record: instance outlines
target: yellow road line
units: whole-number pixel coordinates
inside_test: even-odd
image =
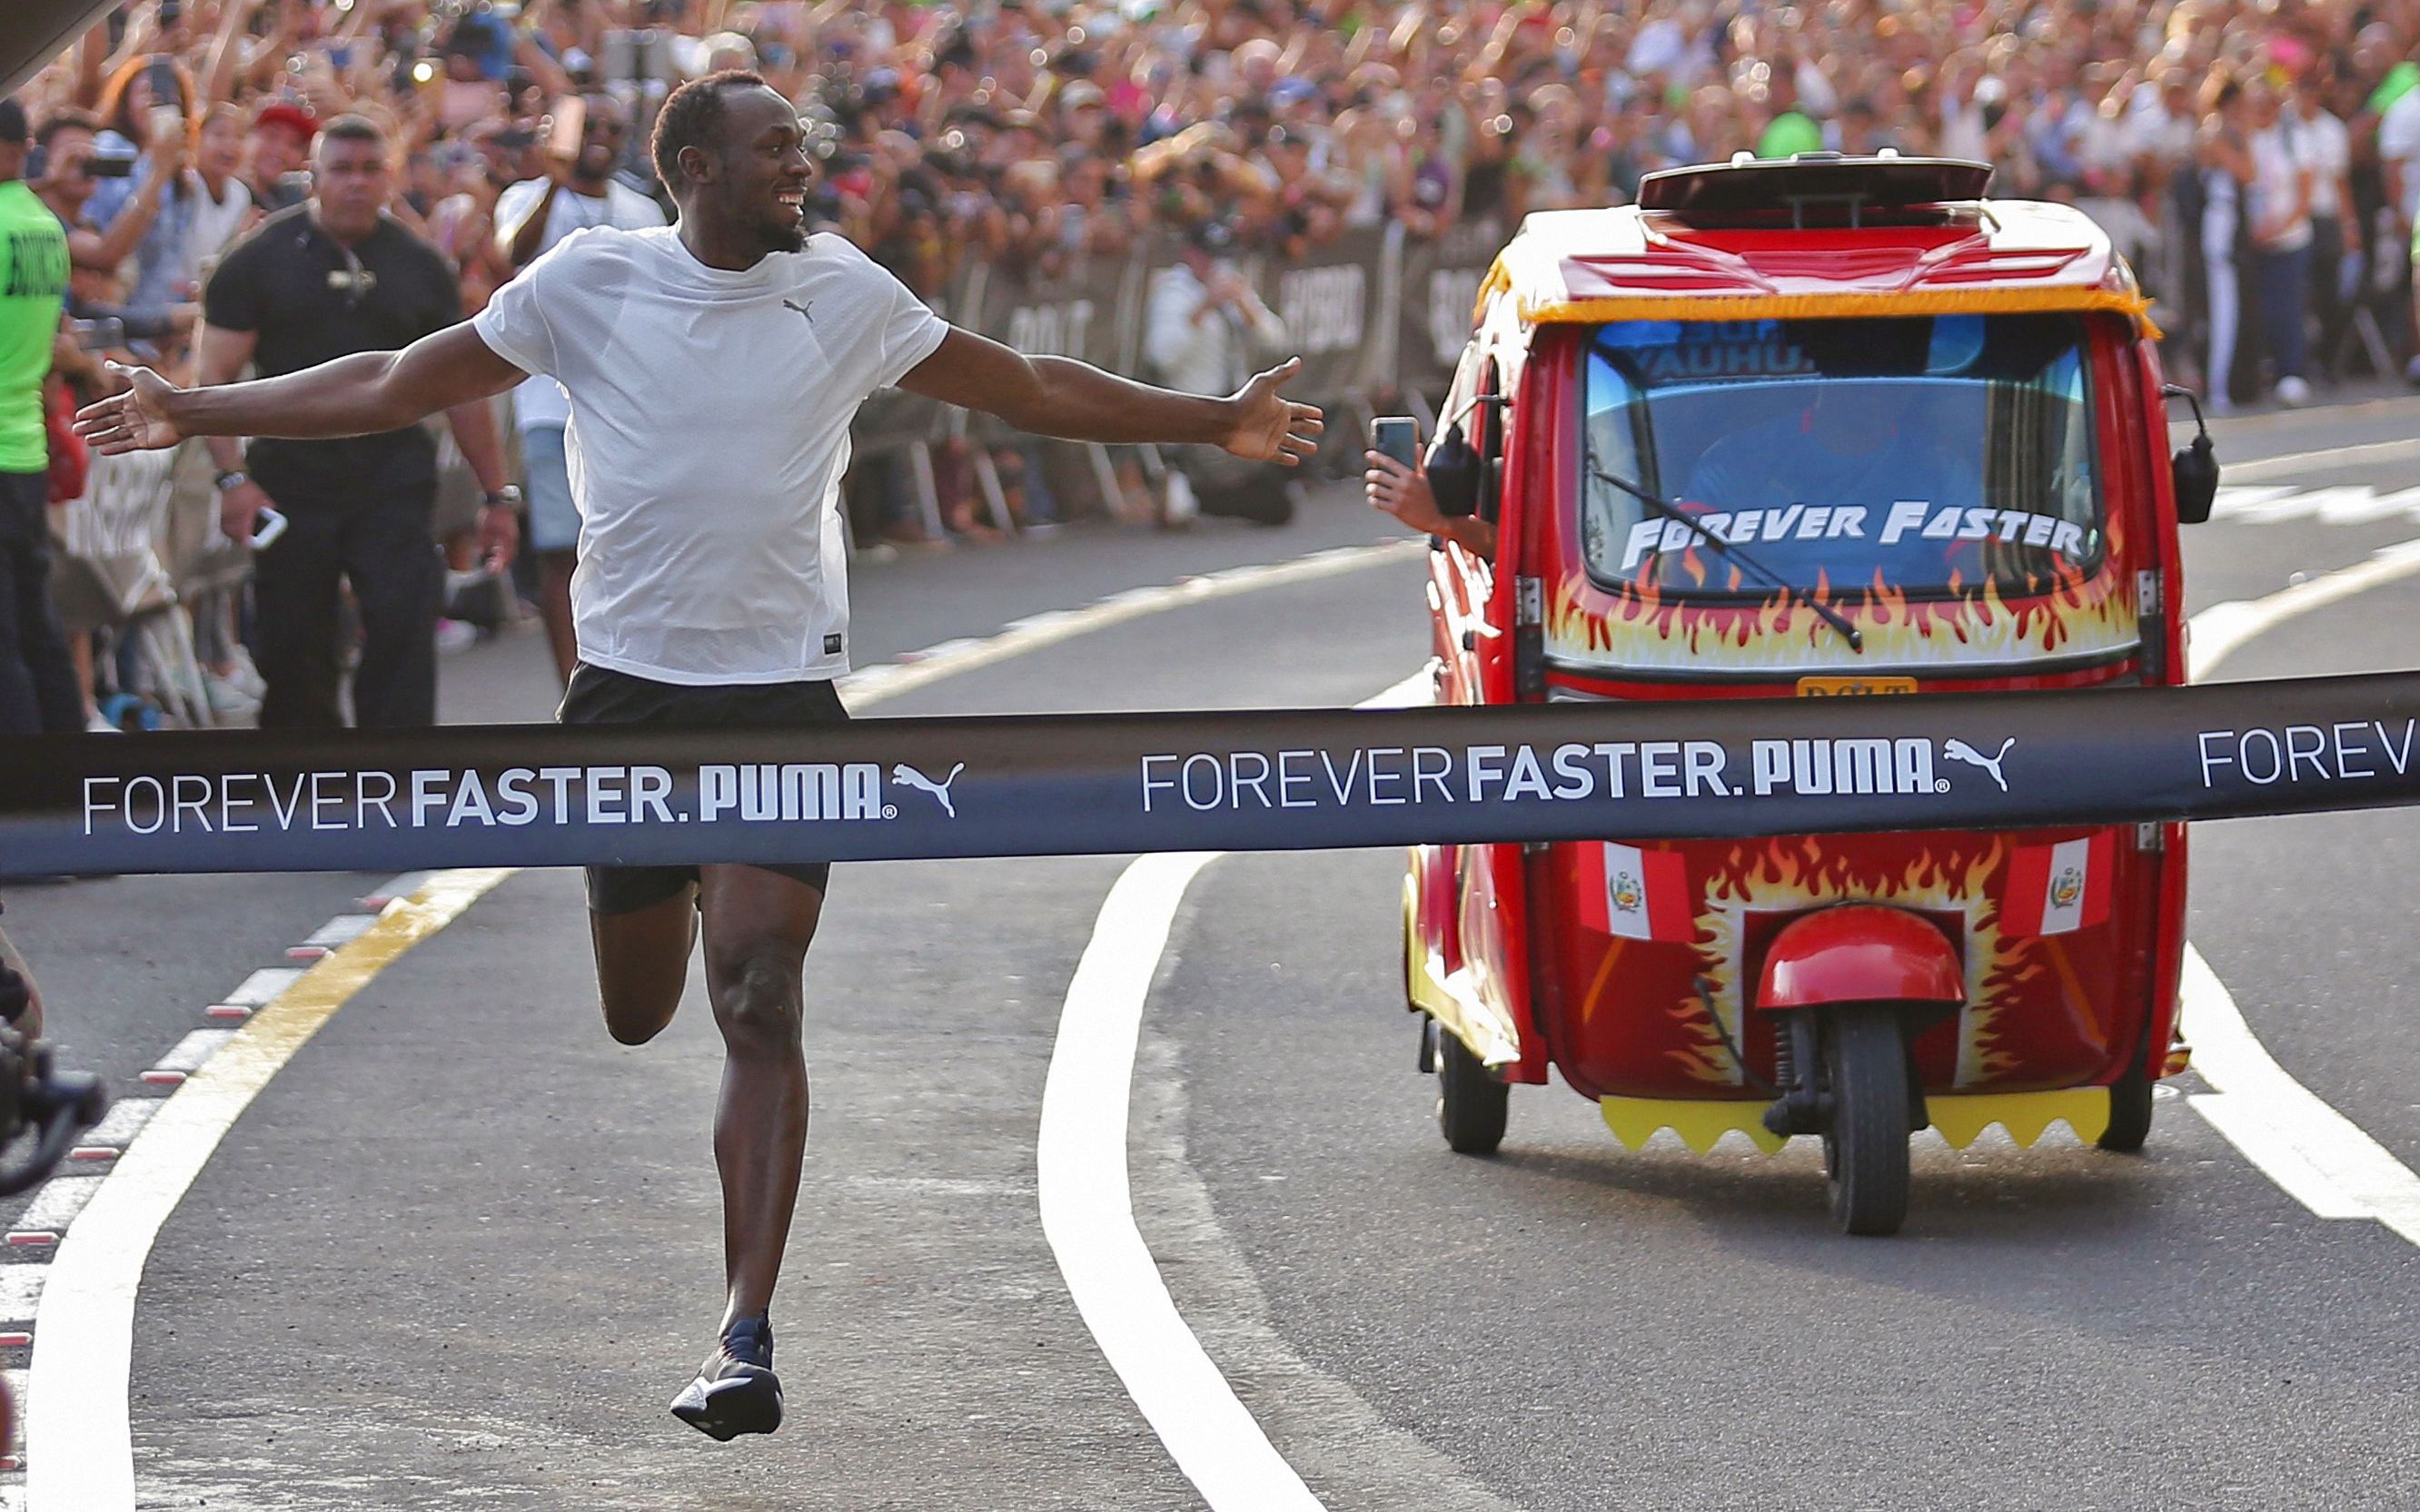
[[[405,952],[441,930],[514,872],[510,868],[440,872],[410,898],[391,903],[370,929],[322,960],[256,1014],[162,1104],[70,1227],[50,1268],[38,1316],[25,1424],[28,1505],[35,1512],[126,1512],[134,1505],[128,1386],[135,1298],[146,1260],[162,1226],[248,1103],[336,1011]]]

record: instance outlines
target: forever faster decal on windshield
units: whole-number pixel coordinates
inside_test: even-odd
[[[1925,501],[1898,501],[1889,506],[1878,537],[1869,535],[1867,523],[1872,511],[1864,506],[1790,505],[1782,508],[1710,513],[1698,517],[1707,532],[1730,545],[1750,545],[1758,542],[1877,539],[1886,548],[1906,541],[1986,540],[2047,549],[2079,563],[2088,558],[2083,526],[2056,516],[2012,510],[1937,504]],[[1633,572],[1647,555],[1678,552],[1699,543],[1698,532],[1682,521],[1651,517],[1630,527],[1621,569]]]

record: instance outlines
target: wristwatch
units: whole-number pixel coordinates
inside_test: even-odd
[[[523,498],[522,490],[517,486],[507,485],[501,488],[485,494],[483,500],[484,507],[518,508],[521,504]]]
[[[214,488],[221,493],[225,493],[250,482],[248,473],[240,468],[219,471],[213,478]]]

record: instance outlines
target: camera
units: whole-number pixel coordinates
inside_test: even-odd
[[[122,347],[127,343],[123,318],[110,316],[92,319],[74,319],[68,322],[68,331],[82,350],[98,351]]]

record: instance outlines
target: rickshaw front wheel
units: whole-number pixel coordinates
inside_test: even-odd
[[[2101,1149],[2119,1153],[2139,1153],[2146,1144],[2152,1119],[2153,1083],[2139,1066],[2128,1072],[2110,1087],[2110,1113],[2108,1124],[2095,1143]]]
[[[1457,1035],[1439,1023],[1435,1028],[1436,1042],[1435,1059],[1440,1088],[1437,1113],[1440,1129],[1450,1149],[1461,1154],[1486,1155],[1496,1153],[1507,1129],[1510,1086],[1494,1076]]]
[[[1833,1097],[1832,1127],[1824,1135],[1826,1174],[1833,1217],[1838,1229],[1854,1236],[1893,1235],[1902,1224],[1908,1204],[1911,1177],[1909,1081],[1905,1048],[1896,1011],[1877,1004],[1836,1008],[1829,1015],[1826,1070]]]

